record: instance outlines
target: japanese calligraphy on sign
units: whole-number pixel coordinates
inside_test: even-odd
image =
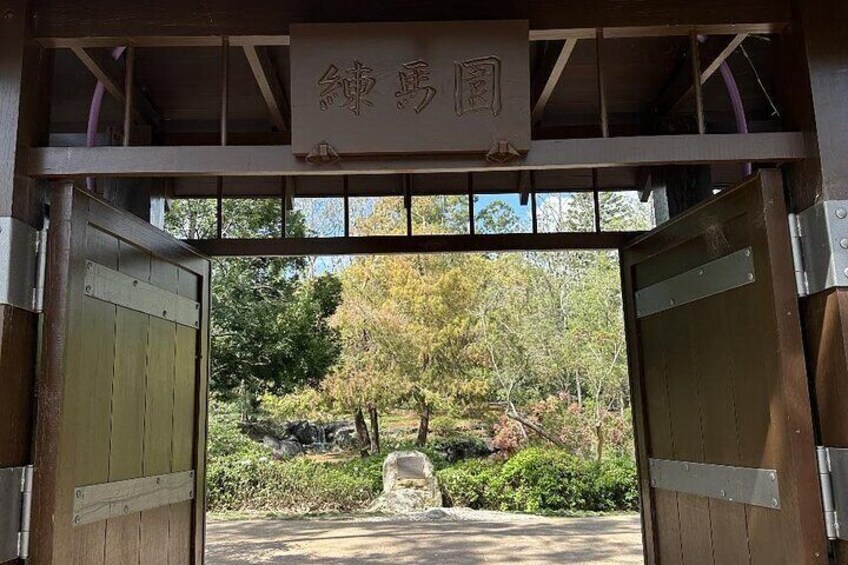
[[[294,24],[291,31],[293,149],[296,155],[306,155],[319,143],[329,143],[340,154],[485,152],[496,142],[506,140],[519,151],[527,151],[530,138],[529,63],[526,51],[527,23],[523,20],[484,22],[394,23],[366,24]]]

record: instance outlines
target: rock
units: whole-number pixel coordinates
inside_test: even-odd
[[[308,421],[299,421],[289,424],[288,431],[289,435],[294,437],[300,444],[308,445],[322,441],[323,432],[322,429],[318,426]]]
[[[386,459],[383,465],[383,492],[370,507],[368,511],[395,514],[403,514],[423,511],[429,508],[442,506],[442,496],[434,471],[432,463],[424,454],[416,451],[401,451],[391,453]]]
[[[294,457],[303,453],[304,453],[304,449],[299,443],[287,440],[279,441],[278,453],[283,457],[288,458]]]
[[[355,430],[352,426],[348,426],[337,430],[332,434],[332,439],[327,440],[332,442],[333,446],[342,449],[347,449],[355,447],[357,444],[357,439]]]
[[[262,441],[263,445],[275,451],[280,451],[280,440],[270,436],[266,435],[262,437]]]
[[[480,458],[487,457],[495,451],[481,440],[469,437],[447,439],[436,446],[436,450],[443,454],[448,462],[452,463],[471,458]]]

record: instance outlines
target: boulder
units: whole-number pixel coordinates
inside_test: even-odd
[[[270,448],[278,456],[282,458],[290,458],[303,453],[304,451],[303,447],[297,442],[286,440],[279,440],[273,437],[265,435],[262,439],[262,444]]]
[[[493,454],[494,450],[481,440],[476,438],[466,437],[450,438],[436,445],[436,450],[444,455],[447,461],[452,463],[471,458],[482,458],[487,457]]]
[[[288,432],[291,437],[301,444],[308,445],[320,442],[323,436],[322,429],[318,426],[306,420],[289,423]]]
[[[423,453],[416,451],[400,451],[389,454],[383,465],[383,491],[370,507],[368,511],[392,514],[404,514],[414,512],[420,512],[430,508],[442,506],[442,496],[434,471],[432,463]]]

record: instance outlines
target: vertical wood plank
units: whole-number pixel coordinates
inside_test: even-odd
[[[740,466],[738,423],[735,378],[733,360],[745,346],[743,340],[727,340],[722,332],[701,332],[698,345],[695,349],[695,363],[699,366],[703,376],[701,380],[704,451],[705,462],[733,466]],[[750,560],[745,506],[713,498],[710,505],[714,560],[716,564],[729,563],[748,564]],[[732,301],[739,300],[746,289],[736,289],[715,300],[695,302],[692,309],[692,319],[705,328],[737,328],[740,309],[732,307]]]
[[[115,368],[112,395],[112,418],[110,468],[109,482],[142,477],[143,470],[143,453],[148,316],[119,306],[117,311]],[[140,557],[140,514],[133,513],[126,516],[109,519],[106,524],[106,563],[138,565]],[[118,271],[148,281],[150,276],[150,255],[122,240],[119,240],[119,252]]]
[[[177,326],[176,375],[174,390],[174,428],[172,442],[172,472],[186,471],[194,468],[194,459],[196,380],[197,376],[196,365],[197,330],[183,326]],[[190,564],[192,516],[192,501],[187,501],[171,505],[169,552],[169,565]]]
[[[692,329],[691,310],[687,305],[666,311],[658,316],[664,322],[666,334],[664,347],[666,354],[669,412],[674,430],[674,460],[703,462],[703,442],[701,426],[700,369],[693,361],[693,348],[699,346]],[[713,562],[709,502],[706,498],[678,492],[678,513],[680,521],[681,545],[684,563],[705,564]]]
[[[671,420],[667,380],[667,368],[663,338],[664,327],[659,317],[646,317],[639,322],[642,331],[643,365],[645,388],[645,405],[651,450],[649,456],[655,458],[674,459],[674,432]],[[657,551],[658,562],[665,564],[678,564],[683,563],[680,523],[678,511],[678,495],[673,492],[654,489],[655,507],[655,530],[658,544]]]
[[[109,475],[112,382],[114,373],[116,306],[91,298],[83,298],[81,331],[82,341],[77,354],[71,357],[76,361],[70,365],[74,368],[68,375],[68,385],[72,400],[70,406],[74,439],[72,451],[74,486],[82,486],[107,482]],[[74,527],[74,546],[71,561],[76,564],[94,565],[105,562],[106,523],[95,523]],[[118,260],[118,243],[116,238],[90,226],[86,233],[86,255],[89,259],[116,269]]]
[[[148,346],[148,364],[145,403],[144,476],[170,473],[173,431],[174,385],[176,366],[176,324],[166,320],[151,317],[149,321]],[[170,525],[170,507],[163,507],[142,512],[141,565],[167,563]],[[178,286],[178,268],[153,257],[151,264],[150,283],[175,293]]]
[[[3,416],[4,423],[0,428],[0,468],[22,466],[30,463],[30,436],[32,432],[32,422],[34,382],[36,350],[36,315],[7,305],[0,305],[0,369],[2,388],[0,396],[0,412]]]

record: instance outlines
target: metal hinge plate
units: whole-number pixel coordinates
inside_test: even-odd
[[[817,460],[819,472],[827,537],[832,540],[839,539],[848,541],[848,448],[831,448],[817,445]]]
[[[3,510],[0,514],[0,562],[10,561],[17,558],[26,559],[29,554],[29,539],[32,493],[32,484],[33,470],[32,466],[0,469],[0,506]]]
[[[790,214],[789,225],[792,238],[792,249],[797,282],[800,296],[805,296],[838,287],[848,287],[848,200],[826,200],[817,203],[806,210],[797,214]]]
[[[39,233],[33,228],[20,220],[9,217],[0,217],[0,304],[5,304],[29,311],[35,312],[38,300],[35,293],[37,285]]]

